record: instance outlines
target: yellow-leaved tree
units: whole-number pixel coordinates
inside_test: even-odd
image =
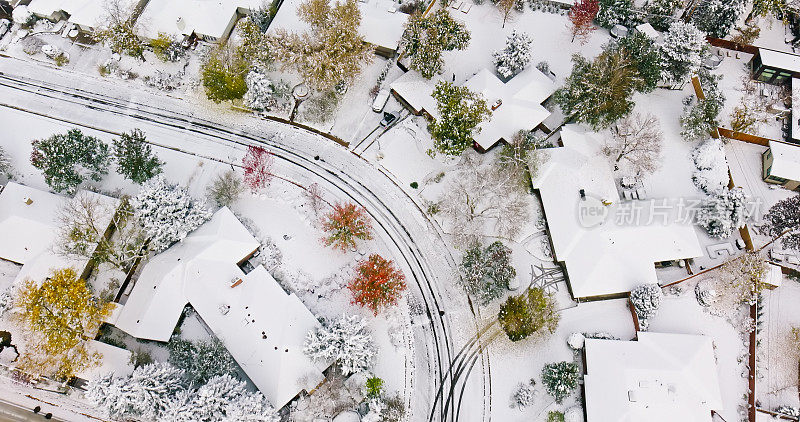
[[[80,371],[99,364],[101,356],[87,347],[87,343],[96,333],[103,319],[110,314],[112,305],[94,296],[86,281],[79,278],[75,270],[70,267],[53,271],[53,275],[40,283],[32,280],[26,280],[15,301],[15,307],[19,309],[18,318],[26,333],[27,346],[23,352],[20,362],[21,367],[27,372],[49,376],[58,379],[67,379]]]

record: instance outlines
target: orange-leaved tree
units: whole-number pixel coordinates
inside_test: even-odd
[[[353,296],[353,303],[369,309],[376,315],[385,307],[394,306],[406,288],[405,277],[402,272],[395,267],[393,261],[385,259],[379,255],[371,254],[368,259],[360,262],[356,270],[356,277],[347,285]]]
[[[372,239],[372,230],[371,223],[366,212],[363,208],[351,203],[337,203],[333,205],[333,210],[326,215],[323,220],[323,230],[327,233],[322,242],[327,246],[332,246],[343,251],[354,248],[357,240],[367,240]]]

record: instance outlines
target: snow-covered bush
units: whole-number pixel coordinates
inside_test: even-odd
[[[619,338],[609,333],[605,332],[594,332],[590,333],[583,333],[583,334],[586,339],[595,339],[616,340],[620,340]]]
[[[737,229],[743,227],[747,218],[747,207],[748,197],[742,188],[737,187],[732,189],[722,189],[712,193],[703,200],[696,216],[697,224],[704,228],[708,232],[709,236],[716,238],[727,238]]]
[[[676,19],[670,26],[664,37],[664,42],[660,45],[665,65],[665,79],[673,84],[683,82],[689,74],[698,70],[701,66],[703,58],[708,48],[705,34],[693,25]]]
[[[154,74],[146,76],[143,79],[146,85],[162,91],[173,91],[180,87],[185,76],[183,72],[174,73],[174,74],[157,70]]]
[[[18,24],[23,27],[30,27],[36,22],[37,18],[28,8],[26,5],[19,5],[13,9],[12,14],[12,18],[14,23]]]
[[[207,188],[207,196],[212,202],[221,207],[230,205],[237,201],[246,188],[243,185],[242,180],[232,169],[225,172],[218,174]]]
[[[706,0],[698,4],[691,16],[691,22],[699,29],[712,37],[719,38],[723,38],[728,35],[733,26],[736,22],[740,14],[744,11],[745,1],[741,0]]]
[[[654,316],[660,306],[663,294],[660,287],[656,284],[643,284],[633,289],[630,294],[630,301],[633,305],[635,311],[640,323],[640,330],[646,331],[649,324],[649,319]]]
[[[564,418],[565,422],[584,422],[584,417],[583,410],[578,406],[573,406],[566,410],[564,414]]]
[[[780,201],[772,206],[764,216],[764,224],[760,225],[759,229],[769,236],[776,238],[780,236],[782,245],[786,248],[796,250],[800,250],[800,195],[795,195]]]
[[[238,366],[221,341],[215,338],[209,341],[189,341],[173,337],[167,345],[169,352],[169,363],[184,371],[187,379],[196,385],[204,383],[215,376],[228,375],[236,376]]]
[[[525,409],[533,404],[536,396],[536,392],[534,389],[535,383],[535,379],[531,379],[526,383],[520,383],[511,395],[511,408]]]
[[[598,24],[603,27],[609,29],[618,24],[623,26],[630,27],[638,20],[633,0],[599,0],[599,10],[595,19]]]
[[[492,54],[493,58],[493,62],[496,67],[499,74],[505,78],[510,78],[524,69],[531,59],[531,48],[532,38],[524,32],[517,32],[515,29],[507,38],[505,47],[501,50],[496,51]]]
[[[277,105],[277,100],[275,97],[275,86],[264,74],[255,70],[251,70],[244,79],[248,89],[243,98],[245,106],[258,111],[266,111],[270,110]]]
[[[246,383],[238,380],[228,375],[221,375],[212,378],[206,383],[189,395],[179,396],[179,400],[173,401],[160,421],[169,422],[179,420],[184,421],[209,421],[232,422],[246,421],[277,422],[280,418],[275,410],[261,393],[247,390]]]
[[[783,406],[780,406],[774,410],[775,412],[784,415],[795,417],[800,417],[800,408],[785,405],[781,405]]]
[[[465,252],[459,269],[461,274],[460,282],[467,291],[478,299],[483,305],[499,297],[508,290],[509,284],[516,276],[516,272],[511,262],[511,249],[496,241],[485,248],[476,243]]]
[[[585,342],[586,337],[581,333],[578,332],[570,334],[567,340],[567,344],[572,350],[577,351],[583,349]]]
[[[304,353],[314,360],[335,361],[340,367],[344,375],[360,372],[369,369],[373,364],[377,350],[371,335],[366,328],[366,320],[356,315],[343,315],[337,319],[325,321],[320,329],[313,330],[308,333],[305,340]]]
[[[729,181],[728,166],[723,144],[721,140],[710,138],[692,151],[692,158],[697,169],[694,173],[692,179],[697,187],[707,193],[718,191],[726,187]]]
[[[163,176],[159,175],[143,184],[138,194],[130,200],[137,219],[149,238],[149,248],[156,253],[163,251],[176,242],[183,240],[187,235],[207,221],[211,216],[211,212],[202,204],[190,196],[185,188],[170,184]]]
[[[88,400],[108,413],[111,417],[120,419],[137,418],[145,420],[157,420],[161,415],[174,395],[178,394],[186,388],[183,382],[183,372],[171,365],[164,363],[155,363],[136,368],[128,378],[114,378],[112,373],[90,382],[85,396]]]
[[[549,363],[544,366],[542,372],[542,382],[548,394],[554,397],[557,403],[560,403],[576,389],[578,384],[579,372],[578,365],[572,362],[561,361],[563,362]]]
[[[11,293],[11,288],[8,288],[0,294],[0,317],[9,309],[13,306],[13,297]]]

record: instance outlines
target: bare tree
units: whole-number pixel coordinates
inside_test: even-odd
[[[316,217],[318,218],[322,209],[324,202],[323,197],[322,199],[321,189],[317,183],[313,183],[308,186],[305,192],[305,196],[307,201],[308,206],[310,207]]]
[[[742,77],[742,89],[743,94],[738,105],[734,109],[731,114],[731,129],[740,132],[746,132],[752,134],[757,135],[761,128],[762,124],[766,123],[774,116],[768,112],[772,100],[760,94],[760,90],[756,82],[747,77]]]
[[[498,0],[496,4],[499,9],[503,15],[503,22],[502,27],[504,27],[514,7],[517,0]]]
[[[509,176],[517,178],[519,188],[525,193],[531,192],[531,179],[535,176],[540,163],[540,155],[535,153],[538,141],[529,131],[521,130],[513,136],[511,140],[504,145],[497,155],[497,163],[498,171],[503,172],[507,172]]]
[[[719,278],[722,283],[731,287],[735,299],[740,303],[754,304],[759,294],[766,288],[765,279],[768,273],[768,269],[765,257],[756,251],[752,251],[731,259],[723,264],[719,271]]]
[[[104,14],[101,21],[97,26],[93,34],[95,39],[105,44],[114,52],[120,54],[126,54],[140,59],[144,62],[144,45],[139,36],[140,30],[137,17],[140,11],[123,0],[109,0],[104,3]]]
[[[451,233],[454,237],[454,243],[460,246],[469,246],[485,234],[492,234],[507,238],[512,238],[517,235],[529,216],[527,197],[518,187],[519,180],[518,175],[510,172],[500,171],[495,166],[483,164],[479,158],[465,154],[456,178],[448,185],[446,193],[440,198],[441,213],[450,219]]]
[[[635,112],[617,122],[612,131],[612,138],[602,147],[602,152],[612,160],[615,172],[623,167],[632,174],[638,176],[652,173],[659,168],[660,164],[659,160],[663,142],[663,136],[658,119],[651,114],[644,115]]]

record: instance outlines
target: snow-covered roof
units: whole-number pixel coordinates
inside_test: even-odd
[[[547,118],[551,114],[541,104],[555,92],[556,88],[555,84],[540,71],[534,67],[530,67],[515,76],[505,84],[491,71],[485,68],[480,71],[467,81],[464,86],[475,92],[481,93],[490,106],[498,100],[502,101],[501,105],[492,111],[490,119],[481,123],[478,127],[480,131],[475,135],[476,142],[486,151],[502,139],[510,141],[514,134],[521,130],[531,130]]]
[[[219,39],[225,37],[230,25],[236,17],[238,12],[246,13],[259,7],[263,4],[263,0],[150,0],[138,20],[143,29],[144,37],[155,39],[161,32],[178,37],[195,33],[201,36],[207,36]]]
[[[321,325],[294,294],[287,294],[261,265],[245,275],[237,264],[255,251],[260,245],[228,208],[222,208],[205,224],[185,238],[182,242],[153,257],[145,266],[116,322],[116,326],[136,337],[167,342],[185,305],[189,302],[228,350],[249,377],[274,406],[281,408],[302,389],[311,390],[323,380],[322,370],[328,365],[317,364],[306,357],[302,349],[307,332]]]
[[[655,41],[661,41],[662,39],[661,33],[654,29],[650,23],[644,23],[636,26],[636,30],[642,33],[648,37]]]
[[[587,339],[585,343],[586,365],[585,385],[587,422],[675,422],[708,422],[712,421],[711,410],[722,411],[722,401],[715,356],[711,339],[701,335],[670,334],[638,332],[638,341]]]
[[[424,111],[436,120],[440,117],[438,110],[437,104],[431,94],[432,94],[436,81],[442,78],[437,76],[430,80],[426,79],[418,72],[414,70],[409,70],[390,84],[390,88],[398,95],[417,113]]]
[[[405,28],[405,24],[409,15],[397,11],[397,3],[391,0],[359,0],[358,5],[361,15],[361,23],[358,31],[365,41],[376,46],[396,51]],[[296,11],[303,0],[284,0],[275,16],[271,22],[267,34],[272,34],[279,29],[284,29],[289,32],[303,32],[309,30],[309,25],[300,19]]]
[[[84,27],[94,28],[101,23],[105,14],[105,8],[106,0],[31,0],[28,7],[31,12],[37,15],[49,18],[55,18],[55,15],[62,11],[70,15],[69,21]],[[136,4],[136,0],[131,0],[130,5]]]
[[[800,181],[800,146],[779,142],[769,141],[769,146],[773,159],[772,166],[770,174],[781,178],[796,181]]]
[[[600,142],[578,125],[571,124],[563,127],[561,133],[563,147],[544,150],[548,156],[534,181],[534,187],[539,191],[544,207],[556,258],[566,266],[572,293],[577,298],[610,295],[628,292],[637,285],[658,282],[655,269],[655,262],[703,256],[694,226],[660,221],[654,224],[628,225],[614,222],[615,212],[620,209],[621,203],[610,166],[599,151]],[[606,215],[601,224],[591,226],[579,218],[583,204],[579,193],[581,189]],[[626,206],[649,209],[650,201],[630,201]]]
[[[759,56],[763,65],[771,67],[790,71],[800,73],[800,55],[762,48],[759,48]]]
[[[0,251],[0,258],[15,262],[20,264],[24,264],[52,245],[57,235],[56,224],[57,213],[64,198],[58,195],[26,186],[13,182],[9,182],[0,193]]]
[[[764,283],[774,287],[780,287],[782,283],[783,278],[783,274],[780,266],[768,262],[767,267],[767,271],[764,277]]]
[[[75,376],[87,381],[92,381],[110,373],[114,373],[116,377],[124,377],[131,374],[134,368],[133,364],[131,360],[132,352],[109,344],[94,340],[90,340],[87,345],[87,349],[89,353],[98,352],[102,356],[100,365],[98,366],[85,369],[76,373]]]

